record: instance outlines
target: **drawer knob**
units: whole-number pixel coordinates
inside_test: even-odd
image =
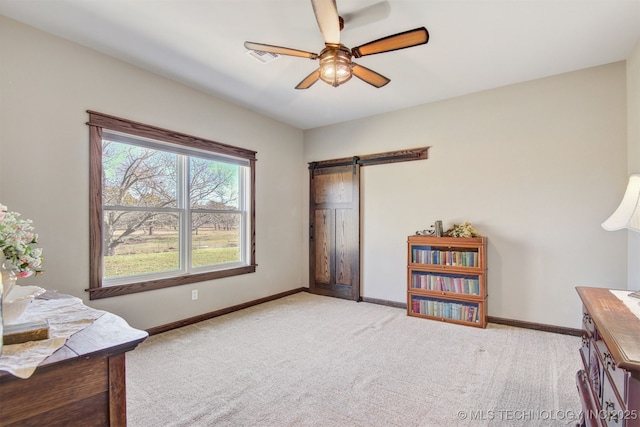
[[[607,421],[612,421],[612,420],[616,422],[618,421],[619,417],[618,411],[615,410],[615,405],[613,402],[609,401],[605,401],[605,403],[604,408],[607,413]]]
[[[605,360],[605,365],[607,369],[612,369],[610,370],[615,371],[616,367],[616,365],[610,353],[604,352],[603,351],[604,362]]]

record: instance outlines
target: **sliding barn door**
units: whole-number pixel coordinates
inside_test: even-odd
[[[360,264],[359,260],[360,242],[360,203],[359,199],[360,175],[360,164],[353,164],[346,166],[310,168],[310,292],[318,294],[353,300],[360,300]]]

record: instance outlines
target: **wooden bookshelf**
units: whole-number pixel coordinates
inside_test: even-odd
[[[487,299],[486,268],[486,255],[487,241],[485,237],[471,238],[463,238],[420,236],[415,235],[408,238],[407,315],[484,328],[487,323],[486,305]]]

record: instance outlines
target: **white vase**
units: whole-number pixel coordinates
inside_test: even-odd
[[[9,262],[5,261],[0,267],[0,272],[2,276],[2,300],[6,301],[9,293],[15,285],[17,280],[17,276],[15,271],[13,267]]]

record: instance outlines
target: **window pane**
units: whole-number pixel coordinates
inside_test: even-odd
[[[179,269],[179,245],[178,216],[173,214],[165,214],[154,212],[142,211],[104,211],[104,277],[109,278],[165,272]]]
[[[103,205],[108,206],[163,207],[176,207],[177,172],[176,172],[177,158],[176,154],[130,145],[103,140]]]
[[[240,250],[240,225],[241,215],[236,213],[192,213],[192,267],[198,267],[211,266],[224,263],[241,261]]]
[[[239,174],[240,166],[199,158],[192,157],[190,160],[190,200],[191,208],[195,209],[238,210],[238,196]]]

